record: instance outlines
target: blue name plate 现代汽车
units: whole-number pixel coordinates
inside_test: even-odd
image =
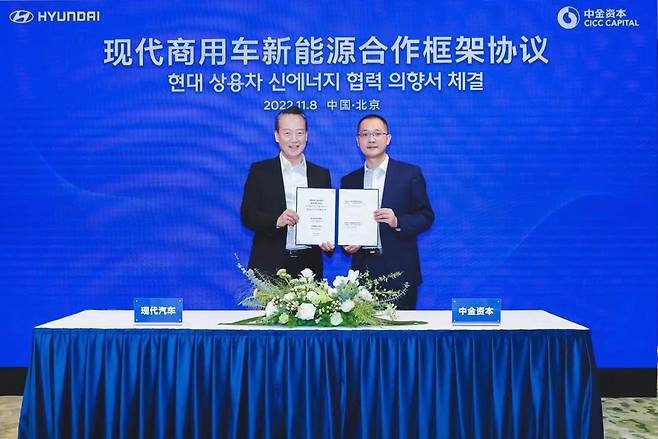
[[[182,324],[183,298],[134,298],[134,323],[146,323],[150,324],[157,323],[178,324]]]
[[[501,298],[452,298],[452,324],[500,324],[501,316]]]

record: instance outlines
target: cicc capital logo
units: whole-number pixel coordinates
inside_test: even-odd
[[[12,22],[19,24],[23,24],[30,23],[34,18],[34,14],[27,10],[16,10],[10,13],[9,18]]]
[[[565,29],[570,30],[575,28],[579,24],[580,20],[580,15],[577,9],[571,6],[566,6],[559,10],[557,16],[557,20],[560,26]]]

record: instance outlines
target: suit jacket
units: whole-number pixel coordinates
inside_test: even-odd
[[[387,288],[399,288],[407,281],[412,287],[419,285],[422,281],[417,241],[417,235],[426,230],[432,225],[435,217],[427,194],[425,180],[420,168],[414,165],[394,160],[389,157],[382,198],[381,207],[392,209],[397,217],[399,231],[384,223],[379,223],[382,254],[378,256],[367,254],[363,249],[352,256],[352,269],[363,271],[368,270],[372,279],[399,270],[403,276],[388,283]],[[351,189],[363,189],[364,168],[362,167],[342,178],[340,188]]]
[[[280,268],[285,267],[287,255],[286,248],[287,227],[277,228],[276,223],[277,219],[286,208],[285,191],[279,155],[273,159],[252,163],[244,188],[241,210],[241,218],[244,225],[255,232],[249,262],[249,268],[256,268],[265,273],[274,273]],[[317,188],[331,188],[331,181],[328,169],[315,165],[307,160],[307,175],[308,187]],[[320,248],[314,245],[303,263],[321,278],[323,274],[322,254]]]

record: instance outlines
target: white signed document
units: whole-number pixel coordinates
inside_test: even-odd
[[[374,211],[378,208],[379,198],[379,194],[377,189],[339,189],[338,216],[338,245],[353,245],[370,246],[374,247],[378,245],[378,224],[374,218]]]
[[[318,245],[325,242],[335,244],[335,226],[336,189],[303,188],[298,187],[296,197],[296,211],[299,217],[299,220],[296,226],[296,239],[295,243],[299,245]]]

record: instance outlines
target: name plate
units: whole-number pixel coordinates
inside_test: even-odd
[[[452,298],[452,324],[500,324],[501,314],[501,298]]]
[[[183,298],[134,298],[134,323],[157,323],[182,324]]]

